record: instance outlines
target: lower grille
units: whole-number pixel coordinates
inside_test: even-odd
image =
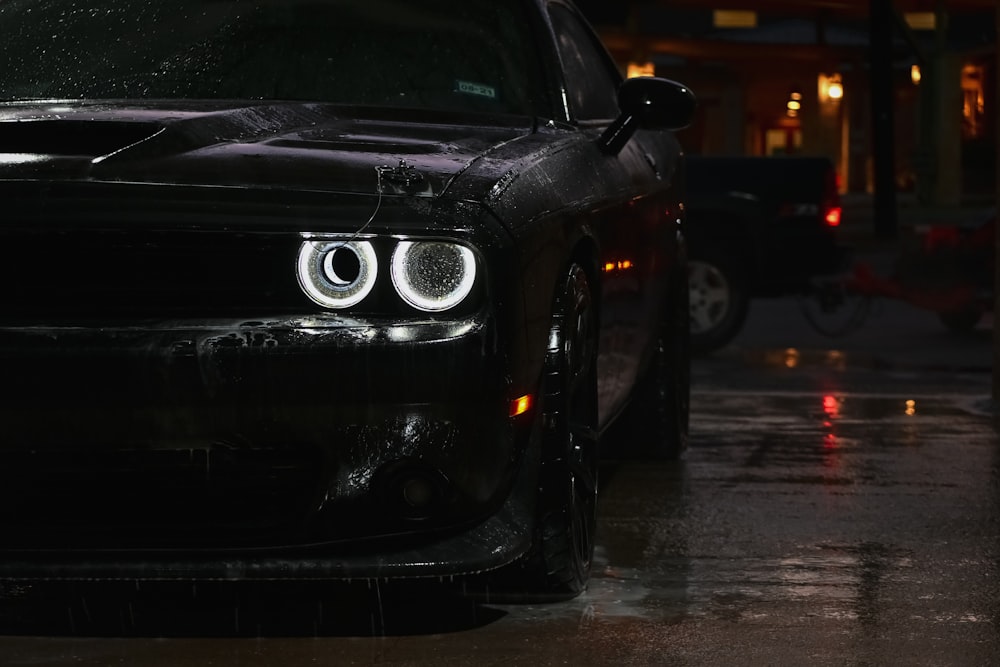
[[[41,453],[5,453],[0,460],[0,548],[201,548],[242,546],[268,546],[295,538],[316,508],[321,466],[318,454],[303,448],[237,449],[214,447],[206,449],[143,451],[52,451]]]

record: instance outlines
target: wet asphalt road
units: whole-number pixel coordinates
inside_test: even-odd
[[[577,600],[536,606],[505,605],[467,594],[462,582],[254,586],[76,585],[69,587],[3,586],[0,595],[0,665],[584,665],[1000,665],[1000,448],[989,402],[990,330],[957,340],[926,314],[888,304],[860,330],[842,339],[817,338],[788,301],[756,303],[744,333],[727,350],[695,362],[691,448],[682,462],[656,464],[609,460],[603,465],[597,557],[591,587]]]

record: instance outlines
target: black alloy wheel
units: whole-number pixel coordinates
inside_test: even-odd
[[[573,264],[569,268],[555,298],[543,379],[541,407],[542,449],[534,544],[521,564],[521,578],[526,590],[525,601],[571,599],[586,590],[594,547],[598,470],[596,357],[597,314],[586,273],[580,265]]]

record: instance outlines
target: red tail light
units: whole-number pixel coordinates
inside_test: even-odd
[[[824,218],[826,224],[830,227],[836,227],[840,225],[842,207],[837,206],[835,207],[831,207],[827,209]]]
[[[823,201],[823,214],[825,224],[829,227],[839,227],[841,220],[842,208],[840,204],[840,195],[839,191],[840,181],[839,175],[832,169],[827,172],[826,186]]]

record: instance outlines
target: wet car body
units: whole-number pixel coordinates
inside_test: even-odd
[[[8,81],[0,111],[0,192],[4,200],[0,270],[11,285],[0,320],[0,354],[4,363],[0,575],[23,578],[245,578],[443,576],[513,567],[535,576],[556,558],[565,575],[541,577],[534,590],[573,594],[584,585],[590,554],[598,434],[636,398],[636,387],[666,403],[664,447],[675,456],[686,432],[686,295],[677,145],[667,127],[683,126],[693,103],[690,93],[672,82],[653,80],[622,86],[613,118],[578,119],[565,94],[566,35],[590,35],[570,4],[510,2],[510,13],[526,21],[545,82],[517,109],[478,107],[501,96],[502,84],[449,80],[446,102],[241,99],[206,85],[195,95],[164,65],[160,89],[125,78],[22,94],[30,74]],[[262,19],[236,1],[203,5],[231,9],[218,23],[231,33],[248,24],[271,31],[349,10],[364,19],[363,3],[262,3],[279,17]],[[15,43],[2,56],[10,61],[31,50]],[[374,2],[387,15],[403,5]]]

